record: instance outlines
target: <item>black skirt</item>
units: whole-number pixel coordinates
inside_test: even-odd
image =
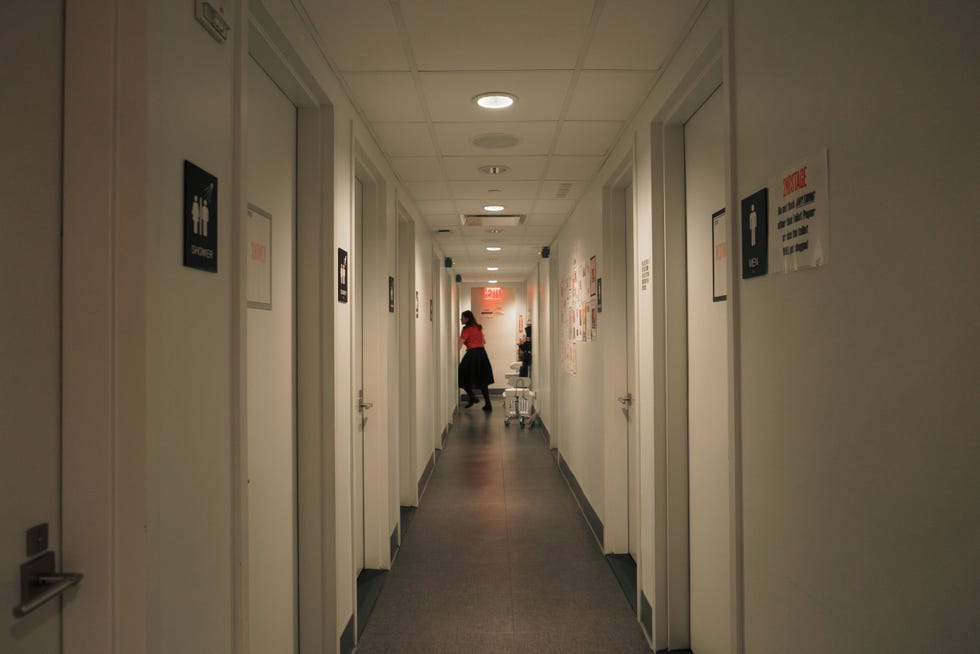
[[[493,371],[488,357],[484,347],[470,348],[465,353],[458,367],[459,387],[464,390],[488,386],[494,383]]]

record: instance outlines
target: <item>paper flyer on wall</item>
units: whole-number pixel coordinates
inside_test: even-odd
[[[823,148],[819,153],[805,158],[784,170],[770,181],[771,192],[769,206],[769,273],[788,272],[825,265],[829,259],[828,150]]]

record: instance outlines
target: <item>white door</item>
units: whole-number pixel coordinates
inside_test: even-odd
[[[295,286],[296,108],[254,60],[249,60],[246,139],[248,194],[246,253],[248,298],[247,329],[249,600],[250,647],[253,652],[296,652],[297,633],[297,568],[295,384]]]
[[[55,553],[57,566],[61,566],[60,528],[61,294],[63,19],[63,1],[0,2],[0,22],[4,27],[4,37],[0,42],[0,85],[4,98],[0,108],[0,196],[3,200],[2,228],[4,246],[0,264],[0,449],[0,613],[0,650],[5,654],[55,654],[61,651],[60,600],[55,599],[25,617],[15,618],[12,610],[21,603],[20,565],[28,561],[26,530],[38,524],[48,524],[48,550]]]
[[[725,300],[714,300],[722,285],[713,283],[714,256],[724,254],[726,248],[718,249],[713,241],[713,221],[725,204],[725,114],[722,94],[716,90],[684,127],[686,205],[687,275],[688,403],[691,650],[706,654],[727,652],[730,644],[729,540],[728,385],[727,307]]]
[[[351,295],[354,303],[353,312],[355,323],[352,330],[354,388],[357,407],[354,422],[353,456],[354,512],[353,550],[356,576],[364,569],[365,521],[364,463],[365,405],[364,391],[363,348],[364,311],[363,264],[364,245],[363,240],[364,198],[364,185],[360,179],[355,179],[355,237],[352,255],[354,272],[352,276]]]

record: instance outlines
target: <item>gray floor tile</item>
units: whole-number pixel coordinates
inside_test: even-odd
[[[540,433],[502,424],[502,411],[487,415],[473,409],[457,417],[447,444],[439,460],[357,649],[360,654],[379,652],[459,652],[464,654],[526,652],[590,653],[648,651],[646,640],[601,551]]]

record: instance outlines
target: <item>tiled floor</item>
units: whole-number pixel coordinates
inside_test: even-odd
[[[588,528],[540,433],[514,424],[505,429],[498,399],[495,412],[487,414],[477,406],[458,414],[445,448],[358,646],[357,654],[386,653],[603,653],[650,652],[647,643],[627,601]]]

